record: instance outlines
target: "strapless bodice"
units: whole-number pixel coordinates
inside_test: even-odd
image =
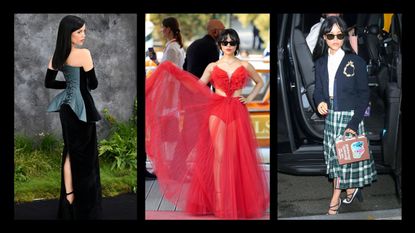
[[[243,65],[241,65],[232,72],[230,76],[229,76],[227,72],[219,67],[220,66],[215,66],[212,71],[211,76],[211,82],[214,86],[216,89],[220,89],[224,91],[225,92],[227,96],[231,97],[233,94],[235,90],[237,90],[241,89],[245,86],[248,75],[247,71]]]
[[[59,111],[62,104],[66,104],[70,106],[75,114],[78,116],[79,120],[86,122],[92,122],[100,120],[101,118],[97,110],[96,110],[94,102],[89,92],[89,88],[95,89],[97,84],[94,68],[87,72],[83,71],[83,67],[79,67],[64,65],[61,70],[63,72],[66,84],[65,89],[56,96],[51,102],[48,108],[48,112],[54,112]]]

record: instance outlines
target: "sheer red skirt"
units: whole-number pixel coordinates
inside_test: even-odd
[[[234,97],[223,97],[211,92],[207,86],[199,83],[196,77],[169,62],[163,62],[146,81],[146,151],[152,162],[160,185],[166,197],[180,208],[192,214],[199,215],[213,214],[218,217],[231,219],[254,218],[263,216],[269,204],[269,190],[264,171],[260,165],[260,156],[257,150],[257,143],[246,106]]]

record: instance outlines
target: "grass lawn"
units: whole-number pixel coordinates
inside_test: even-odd
[[[28,202],[41,199],[54,199],[59,198],[61,182],[61,156],[63,149],[63,142],[61,138],[49,133],[41,133],[31,138],[20,134],[15,135],[14,144],[15,149],[14,158],[14,166],[15,170],[14,183],[14,194],[15,202]],[[137,102],[135,99],[134,110],[134,116],[129,122],[118,122],[110,115],[108,110],[104,109],[104,116],[112,126],[110,135],[107,138],[100,141],[98,146],[100,157],[100,173],[101,177],[102,193],[104,197],[115,196],[119,194],[131,192],[136,192],[137,182],[137,146],[136,117]]]
[[[47,172],[37,176],[29,177],[24,181],[15,181],[15,202],[28,202],[41,199],[55,199],[59,198],[60,188],[60,168],[56,169],[56,170]],[[104,197],[114,196],[123,193],[133,192],[137,184],[137,171],[129,170],[111,170],[108,163],[101,162],[101,168],[100,172],[101,176],[102,192]]]
[[[15,202],[28,202],[41,199],[54,199],[59,198],[60,188],[61,156],[63,145],[61,141],[54,139],[48,139],[47,143],[42,144],[35,146],[33,141],[24,137],[15,137],[15,154],[14,161],[15,165],[14,188],[14,196]],[[115,196],[123,193],[134,192],[137,185],[137,173],[136,169],[125,169],[115,168],[111,171],[111,161],[100,156],[100,168],[102,191],[104,197]]]

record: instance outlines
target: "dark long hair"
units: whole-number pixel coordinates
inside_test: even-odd
[[[230,28],[228,29],[223,30],[219,36],[217,42],[220,49],[221,47],[221,42],[226,40],[228,36],[228,34],[230,38],[237,43],[235,53],[234,51],[234,55],[238,55],[237,54],[239,51],[240,40],[237,32],[233,29]]]
[[[60,69],[63,65],[68,57],[71,51],[72,46],[71,39],[71,33],[79,29],[85,24],[84,20],[76,16],[71,15],[67,15],[60,21],[57,38],[56,45],[54,53],[52,60],[52,67],[55,69]]]
[[[165,27],[170,28],[173,33],[173,35],[177,42],[179,43],[181,49],[183,46],[182,37],[180,31],[179,24],[177,19],[173,17],[167,17],[169,18],[165,18],[162,22],[162,25]]]
[[[351,46],[347,29],[347,25],[343,19],[337,16],[330,16],[325,19],[322,24],[319,34],[318,40],[313,52],[313,59],[316,60],[321,57],[328,53],[328,46],[323,37],[325,35],[331,31],[333,26],[333,25],[337,24],[342,33],[345,35],[343,42],[342,49],[346,54],[351,53],[355,53]]]

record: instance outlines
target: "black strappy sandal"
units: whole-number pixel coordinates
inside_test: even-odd
[[[74,191],[70,191],[72,192],[66,193],[66,197],[69,196],[69,195],[73,195],[74,193]],[[69,204],[72,205],[72,203],[69,203],[70,202],[66,199],[68,198],[65,199],[67,200]]]
[[[67,198],[67,196],[72,195],[75,193],[72,191],[70,192],[65,194],[65,197],[63,202],[62,219],[67,220],[74,220],[75,218],[74,201],[71,204]]]

